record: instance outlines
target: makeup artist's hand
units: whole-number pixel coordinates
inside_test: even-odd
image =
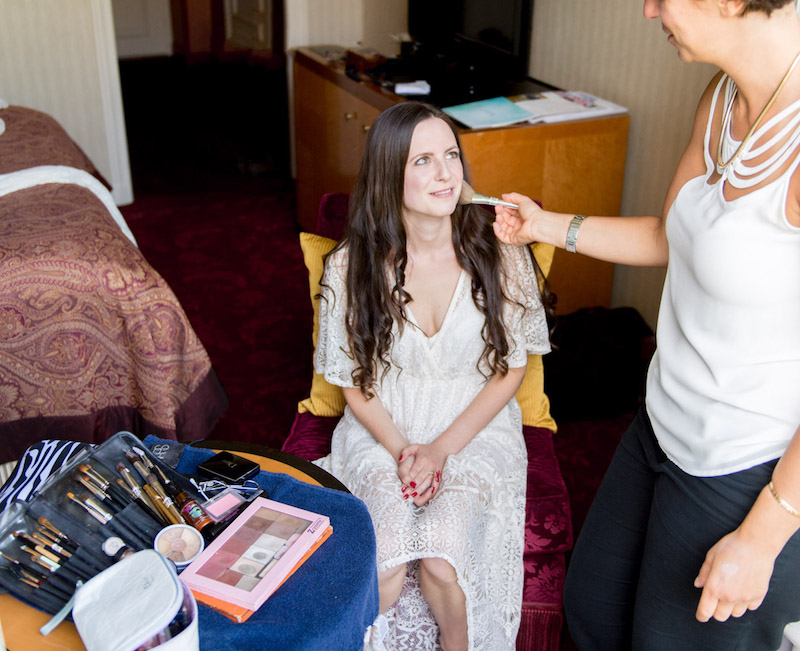
[[[537,203],[525,196],[517,193],[511,193],[502,195],[503,200],[518,204],[518,210],[507,206],[499,205],[495,206],[496,217],[493,226],[496,236],[502,241],[509,244],[520,246],[539,240],[533,232],[535,218],[542,210]]]
[[[703,588],[696,613],[696,618],[702,622],[707,622],[712,617],[719,621],[726,621],[730,616],[740,617],[748,610],[755,610],[760,606],[767,593],[774,566],[775,558],[774,550],[766,549],[756,541],[750,540],[738,529],[725,536],[710,549],[694,583],[695,587]]]
[[[404,494],[408,499],[412,499],[417,506],[421,506],[427,503],[434,495],[440,486],[444,464],[447,458],[447,454],[443,453],[434,442],[430,444],[413,444],[403,449],[398,473],[405,489]],[[413,462],[407,462],[413,458]]]

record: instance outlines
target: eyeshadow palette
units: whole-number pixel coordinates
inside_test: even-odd
[[[270,596],[304,559],[312,548],[331,532],[328,517],[263,498],[255,498],[252,504],[245,509],[206,550],[182,572],[181,579],[195,592],[255,611]]]

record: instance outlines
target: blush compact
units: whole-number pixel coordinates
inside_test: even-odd
[[[227,488],[202,504],[203,508],[210,517],[217,523],[226,521],[239,511],[248,501],[241,493],[231,488]]]

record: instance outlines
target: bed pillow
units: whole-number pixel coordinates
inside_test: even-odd
[[[516,395],[522,411],[523,424],[534,427],[541,427],[556,431],[556,425],[550,414],[549,400],[544,392],[544,383],[542,357],[538,355],[529,355],[526,374],[522,384]],[[336,244],[335,240],[306,232],[300,234],[300,242],[305,264],[309,274],[309,285],[313,311],[312,343],[316,349],[318,331],[319,301],[316,297],[319,292],[325,257]],[[315,415],[328,417],[341,415],[346,404],[340,387],[328,383],[321,374],[313,372],[310,396],[298,404],[298,412],[303,413],[308,412]],[[531,246],[536,259],[545,276],[549,273],[554,253],[554,247],[537,243]]]

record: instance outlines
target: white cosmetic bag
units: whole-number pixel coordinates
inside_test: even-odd
[[[77,591],[72,617],[87,651],[134,651],[142,647],[149,649],[157,647],[160,651],[196,651],[199,647],[197,604],[191,592],[179,579],[172,563],[154,550],[142,550],[118,562],[91,579]]]

